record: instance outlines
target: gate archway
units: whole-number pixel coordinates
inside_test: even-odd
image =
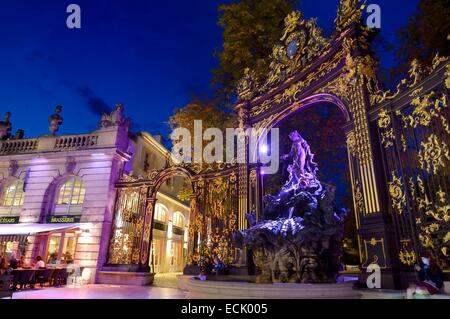
[[[381,90],[376,75],[377,63],[369,49],[374,32],[362,24],[362,11],[359,0],[342,0],[339,7],[335,31],[331,39],[324,39],[314,20],[304,20],[300,12],[293,12],[285,19],[285,29],[279,44],[274,47],[268,72],[260,77],[248,69],[237,89],[238,101],[235,107],[241,128],[271,128],[289,115],[318,103],[331,103],[341,109],[347,122],[344,128],[346,136],[350,174],[361,257],[361,282],[365,284],[365,270],[369,264],[376,263],[382,268],[382,288],[400,288],[409,281],[408,277],[422,247],[438,247],[446,257],[450,253],[449,196],[450,174],[442,169],[450,166],[448,91],[450,87],[450,72],[448,59],[436,57],[431,68],[426,70],[414,62],[407,78],[400,82],[395,92]],[[247,162],[226,166],[222,162],[205,167],[168,165],[162,170],[151,173],[146,178],[120,181],[117,185],[119,192],[115,212],[116,220],[111,237],[109,264],[120,265],[123,261],[128,269],[147,271],[154,206],[159,185],[172,174],[183,174],[189,176],[192,186],[191,208],[189,228],[189,263],[196,264],[207,254],[218,254],[232,264],[240,264],[235,255],[231,243],[231,235],[235,230],[247,228],[246,214],[253,211],[259,217],[262,207],[261,163],[251,164]],[[248,158],[250,153],[248,139],[244,146],[239,145],[238,152]],[[419,132],[424,139],[413,143],[417,128],[426,127],[425,133]],[[415,165],[411,170],[404,161]]]
[[[401,222],[392,216],[392,206],[402,207],[402,211],[406,211],[406,199],[396,198],[399,182],[399,171],[394,169],[393,177],[386,176],[386,167],[392,167],[392,162],[401,162],[401,155],[386,155],[385,148],[397,144],[409,144],[404,134],[396,134],[385,109],[380,113],[380,104],[398,105],[395,112],[401,112],[400,108],[408,103],[419,104],[412,99],[419,99],[427,91],[421,85],[436,78],[443,68],[442,63],[447,59],[437,57],[429,71],[424,73],[424,67],[413,62],[408,78],[400,82],[395,93],[381,91],[376,74],[377,63],[369,46],[375,32],[363,25],[360,1],[341,1],[336,20],[336,30],[329,41],[323,38],[314,20],[304,20],[300,12],[294,12],[286,17],[283,36],[273,50],[268,74],[258,75],[248,69],[238,87],[238,102],[235,107],[239,114],[241,128],[269,129],[291,114],[306,107],[322,102],[335,104],[342,110],[347,122],[344,128],[346,136],[352,188],[361,256],[362,272],[370,263],[377,263],[382,270],[382,286],[388,288],[399,288],[409,280],[405,274],[412,274],[411,264],[407,265],[402,261],[415,258],[419,251],[405,244],[405,240],[418,241],[418,236],[412,231],[408,232],[409,239],[401,238],[400,234],[407,237],[402,229],[416,222],[409,218]],[[239,182],[247,186],[242,188],[246,193],[241,195],[242,209],[239,213],[241,218],[254,208],[259,215],[262,209],[261,187],[261,164],[240,166]],[[444,114],[441,106],[441,117],[445,118],[440,133],[423,145],[443,143],[442,149],[447,143],[437,138],[448,126],[448,114]],[[421,109],[415,110],[417,116],[429,116],[424,111],[424,102]],[[403,115],[404,122],[415,115]],[[434,86],[442,86],[443,75],[440,82],[435,82]],[[442,185],[448,185],[449,181],[447,175]],[[365,284],[363,273],[360,279]],[[447,198],[440,198],[444,203]],[[261,134],[259,141],[265,136]],[[395,161],[388,156],[394,156]],[[412,185],[417,182],[413,179]]]

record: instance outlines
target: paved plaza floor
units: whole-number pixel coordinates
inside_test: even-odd
[[[46,287],[42,289],[26,290],[17,292],[13,294],[13,299],[185,299],[185,292],[178,289],[152,286],[128,286],[106,285],[97,284],[95,285],[85,285],[81,287],[62,287],[60,288]]]

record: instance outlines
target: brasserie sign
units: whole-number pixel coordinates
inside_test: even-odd
[[[48,216],[47,219],[47,223],[79,223],[81,218],[81,215],[63,215],[61,216]]]
[[[7,217],[0,217],[0,224],[14,224],[19,223],[19,220],[20,216],[15,216],[9,217],[9,216]]]

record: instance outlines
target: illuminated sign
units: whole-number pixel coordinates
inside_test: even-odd
[[[10,216],[6,217],[0,217],[0,224],[14,224],[19,223],[19,216],[15,216],[9,217]]]
[[[58,216],[48,216],[47,219],[47,223],[79,223],[81,218],[81,215],[60,215]]]

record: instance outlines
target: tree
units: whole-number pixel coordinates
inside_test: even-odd
[[[225,110],[218,107],[218,104],[211,101],[206,101],[194,100],[183,107],[176,109],[173,115],[169,119],[168,123],[171,130],[178,128],[184,128],[188,129],[191,135],[191,145],[193,145],[194,129],[194,121],[198,120],[202,121],[202,127],[203,131],[208,128],[220,128],[224,134],[227,127],[235,127],[236,116],[229,110]],[[180,191],[177,195],[178,199],[182,201],[186,201],[190,198],[191,192],[190,185],[185,183]],[[203,147],[206,145],[207,141],[203,141]]]
[[[265,72],[268,68],[268,58],[271,53],[273,47],[281,37],[284,25],[284,20],[287,15],[297,7],[297,0],[241,0],[240,2],[218,6],[222,14],[219,20],[219,24],[223,29],[223,45],[222,49],[218,55],[219,61],[219,67],[213,71],[213,83],[216,88],[216,94],[220,100],[226,103],[230,103],[234,94],[237,83],[242,77],[246,68],[251,69],[260,74]]]
[[[406,26],[399,30],[397,36],[398,45],[395,53],[399,66],[393,69],[393,74],[405,74],[408,69],[412,60],[417,59],[424,64],[429,64],[437,52],[442,56],[449,56],[450,52],[449,40],[450,32],[450,0],[421,0],[417,10],[410,18]]]
[[[194,133],[194,120],[201,120],[203,129],[212,128],[218,128],[223,130],[227,127],[233,127],[234,115],[231,111],[225,110],[217,106],[218,104],[211,101],[206,101],[194,100],[185,106],[175,110],[174,114],[169,119],[168,125],[172,130],[179,127],[187,128],[191,133],[191,137]]]

